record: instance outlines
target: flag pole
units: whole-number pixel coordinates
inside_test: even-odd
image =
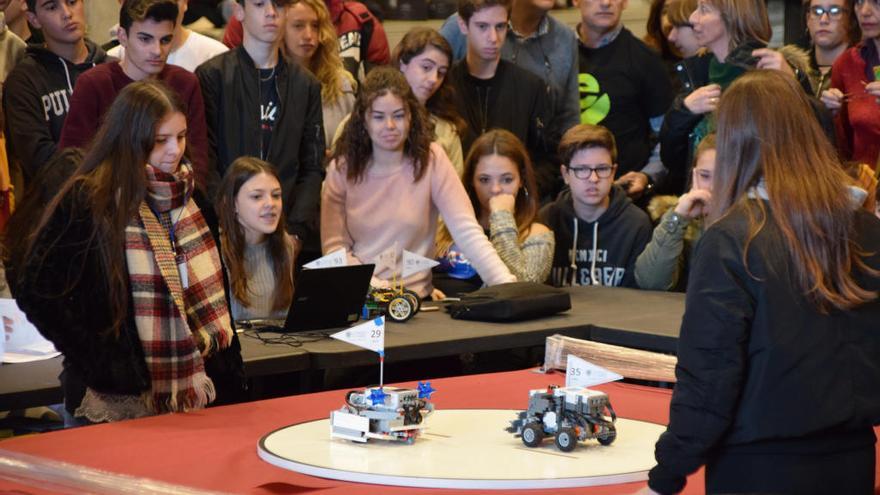
[[[383,387],[384,375],[384,349],[383,351],[379,351],[380,371],[379,388],[381,389]]]

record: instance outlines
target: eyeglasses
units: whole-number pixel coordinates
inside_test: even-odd
[[[611,177],[614,167],[610,165],[601,165],[595,168],[587,167],[566,167],[577,179],[586,180],[592,176],[594,172],[599,179],[603,179]]]
[[[825,14],[828,14],[829,18],[834,19],[839,19],[843,13],[847,12],[846,8],[839,6],[832,6],[827,8],[820,6],[814,6],[809,8],[809,15],[814,18],[819,19]],[[865,0],[856,0],[857,3]]]
[[[873,7],[873,8],[877,8],[880,7],[880,0],[855,0],[855,4],[857,8],[859,8],[867,4]]]

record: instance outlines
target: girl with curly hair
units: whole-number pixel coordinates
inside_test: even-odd
[[[463,186],[443,149],[433,141],[434,129],[425,109],[414,96],[403,74],[396,69],[379,68],[369,74],[328,167],[322,195],[321,230],[323,253],[343,248],[347,250],[351,263],[375,263],[380,255],[393,246],[427,257],[432,256],[438,216],[442,217],[456,243],[471,261],[484,281],[491,285],[515,280],[486,237],[476,218]],[[431,272],[422,271],[403,279],[404,285],[424,298],[432,293]],[[386,286],[399,269],[378,265],[372,281],[375,286]]]

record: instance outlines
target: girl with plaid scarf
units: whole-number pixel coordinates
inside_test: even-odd
[[[40,331],[64,354],[64,370],[61,377],[67,411],[80,421],[101,422],[204,408],[219,396],[241,390],[243,375],[239,344],[231,324],[218,246],[197,204],[192,169],[183,158],[186,145],[186,120],[184,110],[176,95],[158,82],[134,82],[123,90],[106,113],[105,120],[75,171],[53,190],[58,192],[49,200],[31,194],[13,218],[6,241],[7,275],[18,304]],[[63,167],[47,167],[43,180],[51,182],[53,173],[63,173]]]

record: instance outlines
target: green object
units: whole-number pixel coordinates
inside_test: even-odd
[[[714,57],[711,57],[709,65],[709,82],[717,84],[721,86],[722,90],[726,89],[733,81],[741,75],[746,72],[747,68],[739,66],[720,62]]]

